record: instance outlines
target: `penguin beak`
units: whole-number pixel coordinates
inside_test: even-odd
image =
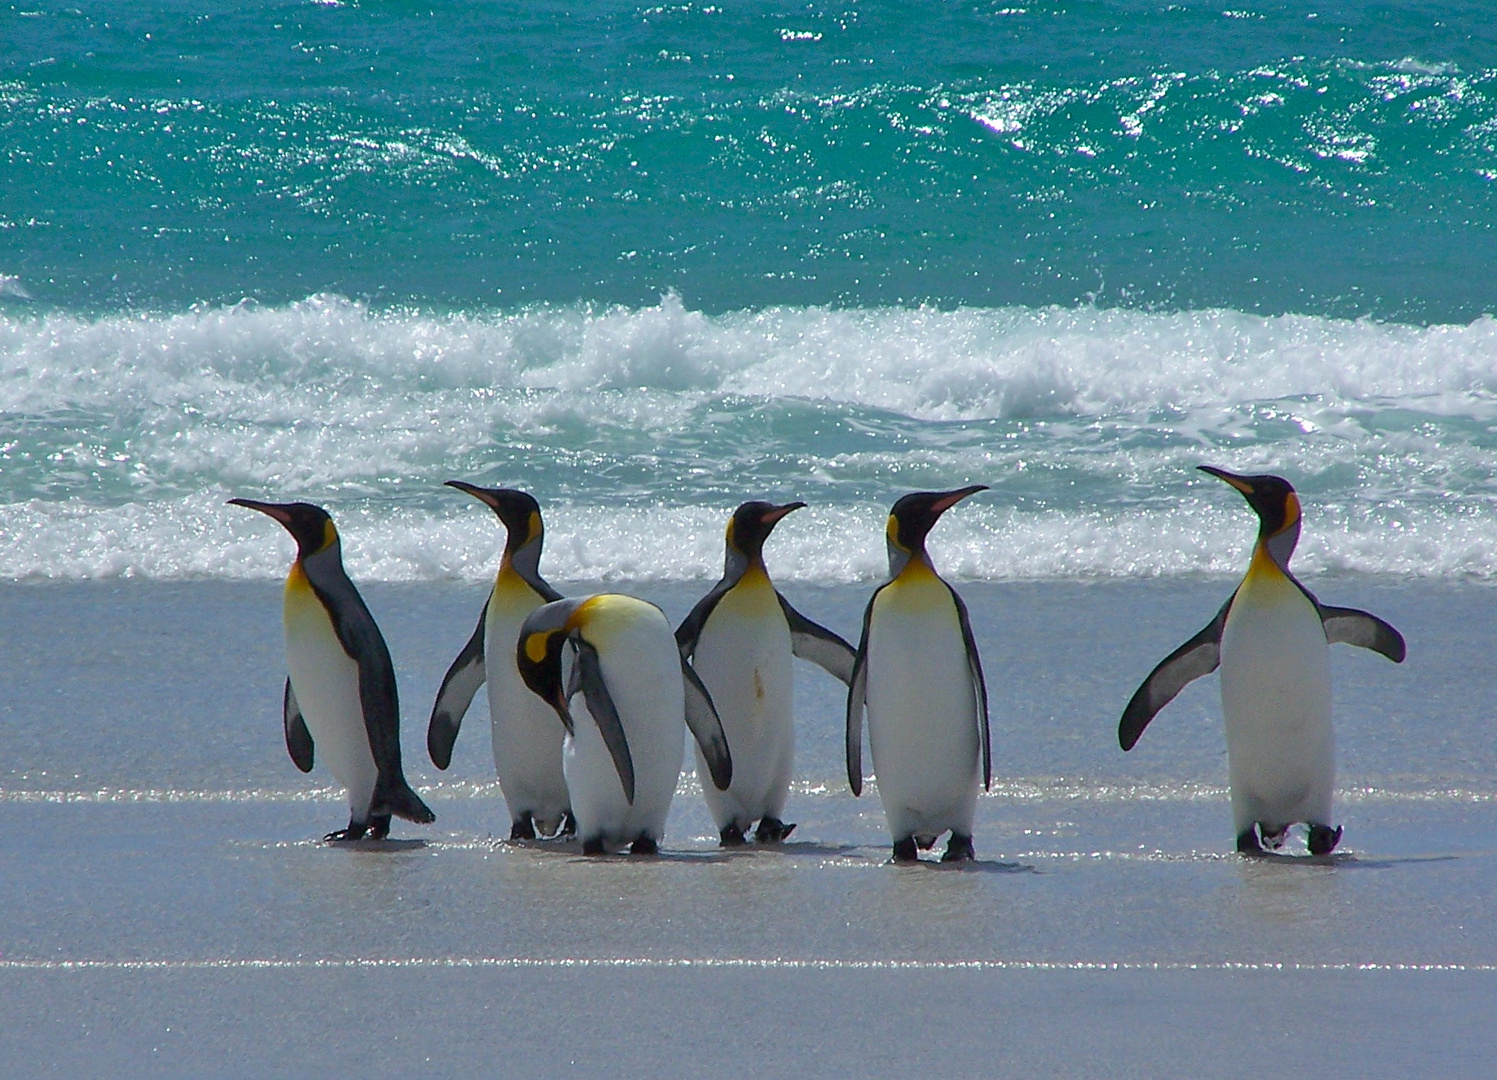
[[[959,502],[973,494],[989,489],[987,485],[974,485],[946,493],[931,504],[930,511],[933,518],[943,513]]]
[[[792,512],[805,507],[806,503],[797,501],[776,508],[764,514],[761,520],[765,526],[772,526]]]
[[[1198,470],[1218,478],[1229,484],[1246,496],[1254,495],[1255,489],[1252,483],[1244,478],[1213,466],[1201,465]]]
[[[468,494],[478,499],[496,511],[498,508],[496,500],[492,494],[485,489],[462,481],[454,480],[445,481],[445,485]]]
[[[262,502],[240,498],[228,499],[227,504],[240,506],[259,511],[273,518],[284,526],[289,528],[292,520],[289,510],[283,505]]]

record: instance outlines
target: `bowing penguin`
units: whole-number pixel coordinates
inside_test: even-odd
[[[554,709],[566,731],[561,758],[584,854],[601,854],[627,845],[632,854],[656,854],[684,758],[683,721],[700,747],[715,787],[727,791],[733,775],[729,747],[709,694],[679,652],[665,615],[654,605],[629,596],[608,593],[554,601],[535,610],[523,622],[517,642],[516,665],[525,685]],[[581,698],[581,716],[571,707]]]

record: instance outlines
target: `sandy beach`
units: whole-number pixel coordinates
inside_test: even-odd
[[[290,1076],[355,1069],[364,1075],[701,1075],[902,1076],[936,1061],[939,1075],[1236,1076],[1270,1069],[1330,1076],[1484,1074],[1493,1039],[1483,1020],[1497,1004],[1497,797],[1483,712],[1486,587],[1377,585],[1331,578],[1312,583],[1326,598],[1375,608],[1409,636],[1410,660],[1400,667],[1343,648],[1335,653],[1343,847],[1333,858],[1246,860],[1232,854],[1222,740],[1210,681],[1173,703],[1129,756],[1114,744],[1115,713],[1154,658],[1210,614],[1228,582],[964,586],[993,687],[995,790],[980,801],[973,867],[891,866],[875,790],[854,801],[842,777],[838,686],[813,668],[798,673],[800,763],[789,815],[800,827],[782,851],[720,852],[694,777],[682,777],[660,859],[586,859],[564,845],[508,845],[481,710],[469,715],[450,772],[439,776],[423,755],[424,717],[447,651],[462,643],[476,598],[468,585],[373,586],[367,591],[402,676],[407,771],[439,816],[430,829],[397,824],[397,842],[335,849],[315,841],[345,813],[325,771],[298,775],[280,746],[278,589],[268,584],[164,583],[10,586],[0,589],[6,707],[0,853],[0,1031],[18,1075]],[[794,602],[838,628],[855,625],[865,590],[798,588]],[[699,589],[685,584],[637,589],[679,616]]]

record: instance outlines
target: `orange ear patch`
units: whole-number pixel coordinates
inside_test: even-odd
[[[1301,518],[1301,506],[1296,494],[1292,491],[1285,495],[1284,506],[1285,521],[1278,531],[1280,533],[1295,525]]]
[[[525,643],[525,653],[532,663],[540,663],[546,656],[549,638],[550,634],[543,632],[538,632],[527,636]]]

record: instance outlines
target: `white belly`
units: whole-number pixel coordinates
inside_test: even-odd
[[[970,837],[980,779],[980,748],[975,692],[955,605],[945,586],[931,574],[906,582],[902,579],[884,589],[877,597],[869,630],[866,695],[869,742],[881,800],[894,841],[913,835],[924,842],[949,829]]]
[[[684,700],[679,654],[669,625],[659,611],[635,600],[647,613],[632,610],[633,618],[589,625],[586,634],[598,650],[604,680],[611,694],[630,749],[635,779],[635,799],[628,805],[615,765],[581,693],[570,702],[575,734],[565,739],[562,760],[580,841],[602,839],[609,848],[631,843],[642,835],[660,840],[684,760]]]
[[[735,823],[742,830],[764,817],[781,818],[791,776],[794,750],[792,652],[788,625],[772,586],[765,580],[762,585],[740,586],[726,594],[701,631],[692,665],[710,692],[723,727],[732,758],[733,774],[729,789],[722,793],[709,781],[710,773],[699,747],[693,743],[704,794],[719,830]]]
[[[562,813],[569,808],[568,790],[562,769],[563,726],[552,708],[524,685],[515,663],[519,629],[525,617],[544,602],[528,587],[495,588],[489,602],[485,630],[485,675],[491,723],[492,748],[496,770],[512,821],[518,821],[529,812],[543,836],[559,829]]]
[[[359,695],[357,665],[342,649],[325,609],[307,584],[288,585],[283,613],[288,670],[295,695],[313,742],[315,758],[326,764],[338,782],[347,788],[351,821],[366,824],[378,773],[370,748]]]
[[[1281,575],[1252,574],[1240,590],[1225,625],[1221,645],[1220,684],[1227,740],[1234,820],[1239,834],[1257,821],[1274,828],[1298,822],[1329,825],[1334,781],[1334,749],[1328,645],[1318,612],[1298,588]]]

